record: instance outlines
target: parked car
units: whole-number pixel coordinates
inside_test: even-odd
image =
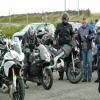
[[[20,31],[15,33],[14,33],[13,37],[19,37],[21,40],[22,38],[25,34],[31,30],[32,31],[37,31],[38,35],[42,34],[46,31],[52,35],[53,36],[54,36],[55,28],[53,24],[49,23],[31,23],[33,24],[25,25],[27,26]]]

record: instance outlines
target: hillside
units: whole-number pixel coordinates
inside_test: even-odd
[[[20,30],[26,25],[30,23],[39,22],[49,22],[55,25],[61,21],[61,17],[63,13],[64,12],[49,12],[51,13],[46,13],[40,14],[42,13],[28,14],[21,14],[19,15],[5,16],[6,17],[2,16],[0,18],[0,23],[2,23],[4,24],[0,24],[0,30],[4,30],[2,31],[8,36],[12,36],[12,34]],[[81,22],[81,20],[85,13],[87,14],[87,12],[84,12],[84,14],[80,12],[81,15],[78,17],[77,13],[79,13],[74,11],[73,12],[72,11],[70,15],[69,13],[70,17],[70,21],[77,21]],[[88,18],[89,22],[91,20],[95,21],[95,19],[100,19],[100,14],[90,14],[89,12]],[[4,23],[9,23],[11,23],[6,25],[5,25]],[[16,23],[13,25],[11,24]]]

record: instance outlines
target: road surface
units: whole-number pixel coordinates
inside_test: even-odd
[[[54,75],[54,82],[53,86],[49,91],[45,90],[44,89],[42,86],[37,86],[36,83],[32,83],[28,82],[28,83],[30,86],[30,88],[26,90],[26,93],[25,100],[100,100],[100,95],[97,90],[98,86],[98,84],[93,82],[96,80],[96,72],[93,73],[93,78],[91,83],[83,83],[81,82],[77,84],[71,84],[67,79],[66,81],[66,76],[65,76],[63,81],[59,81],[58,78],[58,73],[55,72]],[[4,94],[0,93],[0,100],[10,100],[10,99],[8,95],[9,94]]]

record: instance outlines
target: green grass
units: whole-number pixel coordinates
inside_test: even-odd
[[[3,31],[7,36],[11,36],[16,32],[20,31],[27,23],[27,15],[23,14],[19,14],[21,15],[15,15],[11,16],[11,23],[16,23],[20,25],[21,26],[4,26],[0,25],[0,30],[4,30]],[[61,22],[62,13],[48,13],[46,17],[46,14],[28,14],[28,25],[29,23],[40,22],[49,22],[55,25],[56,27],[57,23]],[[70,15],[70,21],[77,21],[81,22],[83,16],[78,17],[77,15]],[[100,14],[92,14],[88,17],[88,21],[92,21],[91,20],[95,21],[95,19],[100,19]],[[10,17],[8,16],[4,17],[0,17],[0,23],[9,23],[10,19]],[[47,16],[47,21],[46,19]]]
[[[18,27],[14,26],[2,26],[1,25],[0,30],[2,30],[2,31],[7,37],[11,37],[14,33],[20,31],[21,30],[23,26]]]

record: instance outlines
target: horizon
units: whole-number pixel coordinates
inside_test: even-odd
[[[13,15],[24,15],[24,14],[26,15],[26,14],[46,14],[46,13],[54,13],[54,12],[64,12],[64,11],[46,11],[46,12],[30,12],[30,13],[16,13],[16,14],[10,14],[10,15],[2,15],[2,16],[0,16],[1,17],[13,16]],[[100,14],[100,12],[91,12],[91,11],[90,12],[91,12],[91,14]],[[78,10],[68,10],[66,11],[67,12],[67,11],[77,11],[78,12]],[[84,9],[80,9],[80,10],[84,10]],[[87,10],[85,9],[85,10]]]

